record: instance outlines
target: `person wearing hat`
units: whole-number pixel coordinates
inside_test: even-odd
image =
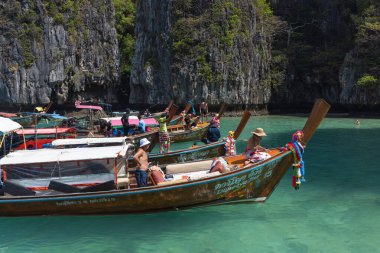
[[[247,143],[246,154],[247,158],[251,158],[256,152],[264,151],[268,151],[260,145],[262,137],[267,136],[263,129],[264,128],[258,128],[253,132],[251,132],[252,134],[251,138],[249,139]]]
[[[138,187],[143,187],[147,186],[148,182],[148,174],[147,172],[150,166],[150,162],[149,164],[148,159],[147,149],[149,148],[150,142],[147,138],[142,138],[139,143],[139,147],[133,158],[137,165],[137,168],[135,172],[135,175]]]

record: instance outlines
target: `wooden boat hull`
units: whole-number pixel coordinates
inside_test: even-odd
[[[0,200],[0,216],[58,215],[112,214],[140,213],[169,210],[175,210],[197,206],[224,203],[232,203],[238,201],[246,201],[261,202],[266,200],[270,195],[293,162],[293,157],[291,151],[286,151],[274,156],[268,160],[248,167],[220,175],[215,177],[171,185],[150,187],[133,189],[92,193],[78,193],[67,195],[44,196],[34,197],[5,197]]]
[[[180,163],[201,160],[214,157],[221,156],[225,155],[225,151],[223,147],[225,144],[225,142],[217,142],[209,144],[203,146],[181,150],[176,151],[163,154],[149,154],[149,161],[153,164],[158,164],[159,166],[164,165],[176,163]],[[135,167],[136,163],[134,162],[133,157],[129,157],[129,167]]]
[[[170,140],[172,142],[183,142],[196,140],[200,140],[206,135],[208,128],[208,124],[207,126],[203,126],[195,129],[183,131],[175,131],[169,132]]]
[[[136,151],[139,147],[139,143],[142,138],[146,138],[147,139],[152,143],[158,141],[158,130],[154,129],[156,130],[154,130],[140,134],[129,136],[128,136],[126,141],[129,143],[135,144],[134,145]]]

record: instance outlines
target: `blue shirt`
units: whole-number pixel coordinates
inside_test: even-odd
[[[145,133],[145,130],[146,126],[145,122],[141,119],[139,122],[139,123],[138,127],[141,132]]]
[[[214,127],[209,127],[207,134],[207,140],[210,142],[217,142],[221,136],[220,134],[220,130],[218,128]]]

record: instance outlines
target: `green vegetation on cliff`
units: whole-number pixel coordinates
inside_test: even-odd
[[[16,39],[20,46],[21,52],[20,52],[23,57],[25,67],[31,66],[34,62],[36,57],[33,52],[33,46],[38,46],[33,43],[42,43],[43,30],[41,16],[36,4],[32,1],[28,4],[28,8],[22,5],[21,1],[11,1],[9,0],[4,2],[2,8],[0,8],[0,30],[2,30],[4,36],[8,36]]]
[[[199,75],[204,77],[207,82],[219,82],[223,80],[222,68],[218,67],[222,65],[233,66],[233,58],[237,47],[247,54],[251,48],[245,48],[249,45],[249,40],[256,36],[257,43],[272,43],[268,40],[275,29],[274,27],[276,20],[270,7],[266,0],[255,0],[244,3],[237,1],[220,1],[184,0],[178,0],[173,2],[173,14],[174,22],[172,34],[173,42],[173,50],[174,66],[178,68],[186,62],[192,62]],[[271,61],[270,53],[258,50],[264,60]],[[253,34],[251,22],[255,22],[257,27]],[[227,78],[231,80],[237,79],[230,72]],[[235,71],[235,75],[239,75],[239,71]],[[261,27],[265,27],[265,31],[261,29]],[[257,20],[252,21],[252,18]],[[215,61],[217,57],[218,62]]]
[[[135,38],[134,34],[136,11],[136,0],[112,0],[115,7],[115,14],[116,28],[118,35],[119,46],[121,55],[121,61],[120,59],[121,67],[121,71],[122,75],[129,76],[131,68],[133,55],[135,44]]]
[[[355,19],[357,25],[358,31],[355,38],[357,56],[361,61],[361,67],[363,75],[358,80],[358,85],[364,87],[372,87],[379,84],[378,80],[380,79],[380,3],[378,2],[366,0],[367,1],[360,1],[359,12]]]

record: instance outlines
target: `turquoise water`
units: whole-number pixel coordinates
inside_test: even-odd
[[[307,147],[304,157],[306,165],[306,181],[298,192],[291,188],[291,174],[287,174],[267,202],[263,204],[241,204],[207,207],[178,211],[138,215],[127,215],[109,216],[0,218],[0,252],[166,252],[293,252],[380,252],[379,242],[380,234],[380,154],[379,150],[380,138],[380,120],[362,119],[360,128],[354,128],[354,119],[344,119],[330,118],[325,120]],[[262,142],[263,146],[272,147],[287,143],[293,131],[303,128],[306,118],[270,116],[268,117],[253,117],[240,139],[247,139],[250,135],[249,131],[262,126],[269,135]],[[229,130],[235,128],[238,122],[236,118],[222,119],[222,132],[225,136]],[[244,148],[244,142],[240,140],[237,146],[240,150]],[[187,142],[183,147],[192,144]]]

